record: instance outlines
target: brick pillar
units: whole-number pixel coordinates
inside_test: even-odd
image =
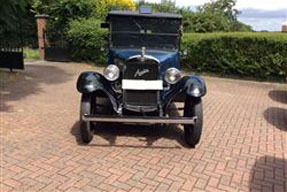
[[[36,15],[37,22],[38,38],[38,43],[40,54],[41,61],[42,60],[44,60],[45,56],[45,44],[47,44],[47,39],[45,39],[45,37],[44,32],[46,31],[46,27],[47,23],[48,15]]]
[[[283,23],[282,26],[282,32],[283,32],[287,33],[287,22],[285,23]]]

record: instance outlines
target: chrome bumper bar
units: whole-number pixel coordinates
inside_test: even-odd
[[[130,117],[122,116],[103,116],[99,115],[95,116],[91,115],[84,115],[82,118],[83,121],[90,122],[97,122],[116,123],[134,123],[153,124],[195,124],[197,120],[197,117],[193,117],[189,118],[185,117],[140,117],[128,116]]]

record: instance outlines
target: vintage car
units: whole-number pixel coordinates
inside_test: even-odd
[[[180,70],[180,45],[182,29],[182,16],[177,14],[163,13],[152,13],[144,9],[141,11],[111,11],[108,15],[106,23],[102,24],[102,27],[109,28],[109,47],[107,65],[102,74],[94,71],[81,73],[77,83],[77,90],[82,94],[80,114],[80,130],[82,139],[84,143],[89,143],[93,139],[94,131],[101,125],[108,123],[120,123],[154,125],[176,124],[184,126],[184,138],[189,147],[194,147],[199,143],[202,131],[203,119],[202,97],[206,94],[206,89],[205,82],[200,77],[193,75],[184,76]],[[184,113],[180,116],[174,116],[170,115],[170,106],[175,102],[180,102],[184,103]],[[102,98],[106,98],[110,101],[104,105],[98,101]],[[99,109],[102,107],[107,110]]]

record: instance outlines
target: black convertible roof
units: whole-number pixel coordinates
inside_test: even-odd
[[[180,14],[164,13],[158,13],[144,14],[140,13],[137,11],[112,11],[107,15],[110,16],[125,16],[142,17],[159,18],[176,19],[182,19],[182,16]]]

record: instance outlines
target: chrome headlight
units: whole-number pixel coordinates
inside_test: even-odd
[[[166,72],[165,77],[165,81],[169,83],[170,84],[175,84],[180,80],[182,76],[180,71],[178,69],[174,68],[169,68]]]
[[[120,72],[119,68],[115,65],[108,65],[110,66],[106,67],[103,73],[105,78],[110,81],[114,81],[118,79],[120,76]]]

